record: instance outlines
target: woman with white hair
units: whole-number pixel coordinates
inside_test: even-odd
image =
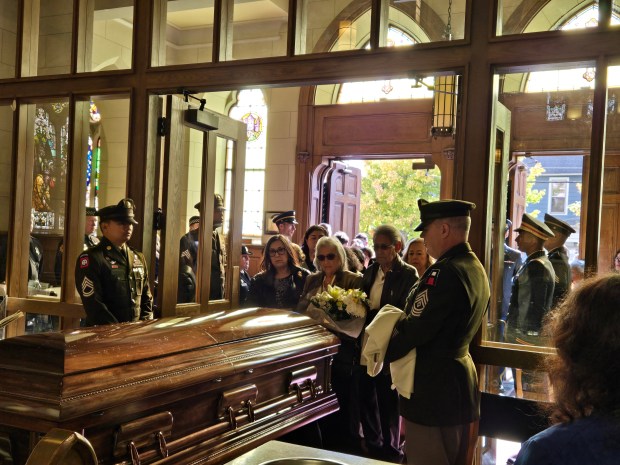
[[[320,424],[323,442],[323,448],[361,453],[360,423],[357,393],[359,374],[359,360],[361,351],[358,339],[353,338],[342,333],[337,333],[341,340],[341,345],[338,352],[334,358],[332,368],[332,386],[337,396],[340,406],[339,411],[320,420]],[[337,238],[325,236],[319,239],[316,245],[315,264],[318,271],[308,276],[297,310],[301,313],[305,313],[313,296],[327,290],[328,286],[336,286],[346,290],[351,289],[362,289],[362,279],[361,275],[348,271],[346,254],[343,246]]]

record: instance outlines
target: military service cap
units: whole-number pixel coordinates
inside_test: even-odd
[[[97,212],[96,208],[92,207],[86,207],[85,210],[85,216],[97,216]]]
[[[189,220],[189,224],[190,226],[194,224],[199,224],[200,222],[200,217],[198,216],[191,216]]]
[[[225,210],[224,202],[223,197],[219,194],[214,194],[214,209],[217,210]],[[201,202],[199,202],[194,205],[194,208],[200,210],[201,206]]]
[[[474,203],[465,201],[448,199],[433,202],[429,202],[423,199],[418,199],[418,207],[420,211],[421,219],[421,223],[416,227],[414,231],[423,231],[426,225],[436,219],[452,217],[469,216],[471,210],[475,209],[476,205]]]
[[[127,198],[122,200],[116,205],[107,206],[97,211],[96,215],[100,217],[100,221],[103,222],[110,220],[115,220],[123,223],[127,223],[136,225],[139,223],[134,218],[134,212],[135,204],[132,199]]]
[[[241,255],[253,255],[253,253],[246,247],[248,246],[242,245],[241,248]]]
[[[273,216],[272,218],[272,222],[276,224],[276,225],[282,223],[287,222],[285,223],[299,224],[296,220],[296,213],[294,209],[290,211],[283,212],[281,213]]]
[[[547,226],[554,232],[558,232],[567,236],[577,231],[567,223],[553,216],[546,213],[544,217],[544,221]]]
[[[545,240],[556,235],[549,228],[546,224],[530,215],[525,212],[522,217],[522,221],[520,226],[515,230],[518,232],[527,232],[541,239]]]

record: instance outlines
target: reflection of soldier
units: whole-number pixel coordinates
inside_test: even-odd
[[[39,240],[30,234],[29,247],[29,262],[28,277],[29,281],[34,281],[38,283],[42,277],[43,265],[43,248]],[[30,232],[32,233],[34,226],[34,215],[31,214]]]
[[[247,270],[249,269],[250,261],[250,257],[253,253],[244,245],[242,245],[241,250],[240,290],[239,299],[240,306],[241,305],[245,304],[248,298],[250,290],[251,282],[251,278]]]
[[[196,283],[196,279],[195,275],[197,268],[200,225],[200,217],[196,216],[192,216],[189,221],[189,231],[180,240],[179,273],[177,303],[186,303],[195,302]]]
[[[219,233],[217,229],[223,225],[223,219],[225,208],[223,198],[220,194],[214,194],[214,201],[213,222],[212,245],[212,251],[210,271],[210,293],[209,300],[216,300],[224,298],[225,271],[225,253]],[[194,207],[200,211],[201,204],[199,201]]]
[[[504,342],[505,332],[505,326],[509,308],[511,292],[512,292],[512,281],[516,271],[521,268],[522,262],[521,253],[517,250],[510,247],[504,242],[504,260],[503,283],[503,299],[501,305],[501,312],[499,322],[499,340]],[[512,223],[509,219],[506,220],[505,235],[507,236]]]
[[[272,221],[276,224],[279,234],[286,236],[292,243],[292,237],[295,232],[297,223],[296,218],[296,214],[295,210],[291,210],[279,214],[272,217]]]
[[[554,235],[545,224],[524,212],[520,227],[516,231],[520,233],[516,239],[519,249],[527,254],[527,258],[514,277],[508,317],[508,323],[507,342],[516,343],[539,344],[543,317],[551,308],[555,284],[555,274],[552,266],[543,249],[543,242]]]
[[[569,224],[546,213],[544,219],[546,225],[552,230],[555,236],[550,238],[545,241],[544,246],[548,252],[548,257],[553,267],[555,274],[555,286],[553,298],[553,306],[555,307],[566,295],[570,289],[572,279],[568,256],[568,250],[564,245],[570,234],[577,232]]]
[[[75,272],[77,289],[81,297],[86,313],[86,326],[152,319],[152,307],[153,301],[149,286],[145,256],[125,244],[131,238],[133,227],[137,223],[134,219],[134,202],[130,199],[123,199],[116,205],[108,206],[98,211],[103,237],[99,244],[81,254],[77,260]]]
[[[86,215],[85,224],[83,250],[87,250],[92,247],[93,247],[99,243],[99,239],[96,235],[97,222],[96,209],[93,207],[86,207],[85,212]],[[54,270],[56,281],[60,285],[62,266],[62,258],[64,251],[64,241],[62,238],[58,245],[56,253]]]

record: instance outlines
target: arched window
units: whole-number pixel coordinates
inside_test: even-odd
[[[342,84],[338,93],[337,102],[342,104],[351,103],[374,102],[386,100],[416,99],[419,98],[432,98],[434,93],[426,86],[413,79],[391,79],[389,80],[368,81],[360,82],[350,82]],[[393,27],[389,27],[388,32],[388,47],[396,47],[410,45],[420,43],[416,39],[410,36],[400,29]],[[430,86],[433,84],[434,78],[428,77],[423,81]],[[369,48],[370,44],[366,44],[365,48]]]
[[[247,126],[247,134],[246,157],[244,192],[243,224],[242,233],[245,236],[261,237],[263,230],[264,191],[265,179],[266,153],[267,106],[262,91],[259,89],[241,90],[237,95],[237,104],[233,106],[229,112],[230,117],[244,122]]]
[[[571,69],[560,69],[549,71],[539,71],[530,73],[525,86],[525,92],[550,92],[572,90],[587,88],[594,88],[595,68],[573,68]],[[558,30],[566,30],[581,29],[591,27],[596,27],[598,24],[598,5],[593,4],[585,8],[559,26]],[[608,87],[620,87],[620,72],[615,68],[611,68],[607,79]],[[620,24],[620,17],[612,12],[611,24],[616,25]]]

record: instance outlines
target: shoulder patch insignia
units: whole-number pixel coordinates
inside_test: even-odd
[[[555,278],[555,283],[560,283],[560,280],[559,276],[556,275]]]
[[[93,295],[95,290],[94,289],[94,283],[88,277],[84,277],[84,278],[81,285],[82,291],[82,295],[85,297],[89,297]]]
[[[420,316],[428,303],[429,299],[428,298],[428,289],[426,289],[417,295],[414,301],[412,309],[412,315],[418,317]]]
[[[188,259],[186,260],[191,260],[192,258],[190,254],[189,250],[186,249],[181,253],[181,257]]]
[[[89,264],[89,256],[85,255],[79,258],[80,266],[81,269],[88,268]]]
[[[427,277],[425,281],[425,284],[431,286],[436,286],[438,277],[440,270],[438,269],[432,269]]]

